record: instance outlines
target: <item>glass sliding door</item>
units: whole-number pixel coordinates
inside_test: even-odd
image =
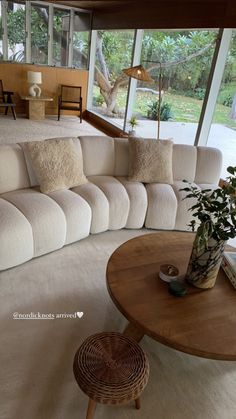
[[[141,63],[149,73],[153,80],[151,83],[138,82],[137,84],[135,101],[132,109],[132,113],[138,120],[138,125],[136,129],[136,134],[145,137],[157,138],[157,113],[159,90],[158,84],[161,64],[161,74],[162,78],[161,87],[161,121],[160,138],[173,138],[174,142],[179,143],[193,144],[195,137],[199,120],[215,47],[215,43],[218,31],[213,30],[209,31],[200,30],[188,31],[169,31],[145,30],[143,36],[141,58]],[[159,63],[153,63],[148,61],[155,61]],[[127,124],[126,130],[130,129]]]
[[[54,8],[53,19],[53,65],[58,66],[68,66],[69,49],[70,17],[70,10]]]
[[[20,3],[20,2],[7,1],[7,19],[8,41],[8,60],[14,61],[25,62],[25,41],[26,34],[25,11],[25,6],[24,2]]]
[[[208,140],[207,145],[213,147],[219,148],[222,152],[223,156],[223,164],[221,176],[223,179],[228,175],[226,170],[228,166],[236,166],[236,30],[234,30],[231,41],[220,89],[218,96]]]
[[[128,89],[128,79],[121,70],[130,66],[131,66],[134,37],[134,30],[113,30],[111,31],[98,31],[97,35],[96,56],[94,81],[93,90],[93,102],[92,109],[113,124],[123,129]]]
[[[32,63],[43,64],[48,64],[48,33],[49,11],[49,7],[40,6],[32,3],[31,8],[31,59]]]

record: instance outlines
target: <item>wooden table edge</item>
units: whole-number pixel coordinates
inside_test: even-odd
[[[124,316],[129,322],[125,329],[128,329],[128,325],[132,325],[132,334],[124,333],[132,337],[139,342],[145,334],[146,335],[160,343],[171,348],[182,352],[187,354],[199,357],[213,360],[230,361],[236,361],[236,354],[234,355],[229,354],[229,355],[223,354],[225,355],[195,349],[191,347],[191,350],[185,346],[163,337],[146,329],[138,320],[132,318],[129,314],[120,304],[116,299],[113,294],[110,288],[108,280],[108,271],[109,263],[113,255],[125,244],[142,236],[148,236],[156,233],[150,233],[148,234],[144,234],[130,239],[118,246],[111,255],[107,263],[106,270],[106,283],[108,292],[111,299],[115,305],[118,309]],[[235,250],[235,248],[227,244],[226,249],[228,251]],[[207,292],[211,290],[205,290],[202,292]]]

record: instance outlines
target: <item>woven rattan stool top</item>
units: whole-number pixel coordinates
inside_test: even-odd
[[[145,354],[138,344],[133,339],[119,333],[111,332],[105,332],[91,336],[85,340],[78,350],[75,355],[73,368],[76,380],[81,389],[94,401],[107,404],[121,404],[138,398],[147,383],[149,374],[149,366],[147,358]]]

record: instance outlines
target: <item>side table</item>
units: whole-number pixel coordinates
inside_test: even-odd
[[[27,101],[28,103],[28,118],[31,120],[41,120],[45,119],[45,102],[53,101],[53,98],[49,97],[42,96],[38,97],[28,96],[21,96],[21,99]]]

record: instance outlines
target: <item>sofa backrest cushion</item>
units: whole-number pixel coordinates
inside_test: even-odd
[[[184,179],[190,181],[188,182],[193,182],[195,178],[197,159],[197,148],[190,145],[178,144],[174,144],[173,149],[173,159],[172,163],[173,173],[173,177],[175,181],[181,181]]]
[[[18,144],[10,144],[8,145],[0,145],[0,194],[11,191],[30,187],[30,183],[26,165],[25,160],[24,154],[21,148]]]
[[[222,166],[222,155],[221,151],[215,148],[200,146],[197,149],[197,163],[195,179],[195,183],[200,184],[208,183],[213,184],[217,184],[219,180]]]
[[[114,144],[114,140],[112,137],[104,136],[79,136],[80,141],[82,149],[84,166],[84,174],[87,176],[102,175],[114,176],[115,159]]]
[[[129,146],[128,139],[120,138],[115,138],[114,140],[115,154],[115,164],[114,175],[117,176],[128,176],[129,170]]]
[[[27,142],[21,142],[23,143],[19,143],[19,145],[22,149],[24,154],[26,165],[29,177],[30,183],[30,187],[34,187],[39,185],[39,183],[35,172],[33,166],[27,147]]]
[[[103,136],[82,136],[78,138],[72,138],[75,143],[81,143],[84,167],[84,173],[88,176],[93,175],[128,176],[129,170],[129,153],[128,140],[121,138],[114,138]],[[217,184],[219,180],[222,163],[222,155],[220,151],[214,148],[200,146],[196,147],[189,145],[173,144],[173,179],[193,181],[198,184]],[[10,191],[34,186],[38,185],[38,181],[33,169],[32,164],[25,150],[24,142],[19,144],[0,145],[0,194]]]
[[[185,179],[191,182],[194,181],[196,169],[197,157],[197,148],[190,145],[177,144],[173,144],[173,161],[172,165],[173,171],[173,180],[181,180]],[[128,139],[118,138],[114,138],[115,150],[115,176],[128,176],[129,172],[129,148]]]

